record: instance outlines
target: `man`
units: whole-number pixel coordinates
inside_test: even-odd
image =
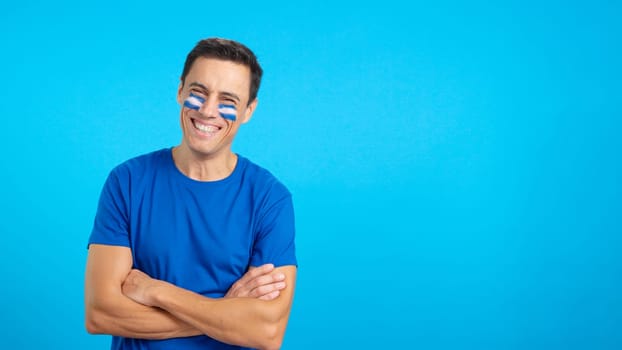
[[[257,95],[262,72],[254,54],[240,43],[222,39],[207,39],[199,42],[187,57],[177,93],[183,137],[180,145],[134,158],[113,169],[103,188],[89,244],[85,283],[86,328],[92,334],[113,334],[112,349],[232,349],[242,347],[278,350],[282,341],[292,303],[297,264],[294,249],[294,220],[291,196],[287,189],[267,171],[231,151],[231,145],[240,125],[249,121],[257,105]]]

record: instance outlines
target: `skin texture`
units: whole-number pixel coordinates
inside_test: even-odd
[[[124,247],[92,244],[89,249],[87,264],[85,292],[86,314],[86,327],[91,334],[106,334],[145,339],[162,339],[207,334],[219,340],[233,344],[263,348],[278,348],[283,336],[293,296],[296,269],[292,266],[274,268],[270,263],[250,270],[231,287],[225,298],[219,299],[206,298],[188,291],[194,297],[184,302],[191,312],[196,312],[199,304],[204,301],[223,302],[208,313],[199,313],[210,322],[215,318],[226,322],[219,322],[220,328],[202,326],[201,322],[187,318],[188,322],[182,321],[183,313],[175,315],[161,306],[157,309],[153,300],[156,296],[144,292],[149,288],[168,283],[152,279],[138,270],[132,270],[132,260],[131,249]],[[237,326],[251,326],[238,329]],[[157,288],[150,291],[157,293]],[[251,321],[252,325],[244,324]],[[242,322],[246,318],[251,320]]]
[[[256,268],[252,267],[242,278],[232,285],[225,297],[246,297],[257,298],[263,300],[272,300],[280,295],[280,291],[286,287],[285,278],[285,274],[274,271],[274,265],[270,264],[266,264]]]
[[[224,298],[209,298],[150,277],[141,271],[132,268],[132,251],[126,247],[92,244],[89,248],[85,281],[86,328],[90,333],[149,339],[163,339],[204,334],[226,343],[263,349],[280,349],[292,303],[296,274],[296,266],[284,266],[276,268],[270,264],[249,268],[248,272],[230,287]],[[216,59],[197,58],[177,93],[177,100],[181,107],[180,122],[183,135],[180,145],[173,149],[173,160],[180,171],[190,178],[200,181],[216,181],[230,176],[237,162],[237,156],[231,152],[231,144],[241,125],[249,121],[257,105],[257,100],[249,101],[250,69],[244,65]],[[184,108],[183,102],[191,92],[199,95],[206,100],[199,110]],[[222,103],[236,105],[236,121],[221,118],[217,106]],[[197,122],[215,132],[205,132],[197,129]]]
[[[85,299],[86,329],[93,334],[109,334],[127,337],[147,339],[162,339],[202,334],[195,328],[164,311],[138,303],[123,295],[121,287],[132,268],[132,257],[131,250],[126,247],[111,246],[92,244],[89,248],[85,280]]]
[[[296,269],[294,266],[286,266],[276,269],[285,276],[285,281],[290,287],[282,290],[280,296],[270,301],[248,298],[228,298],[218,299],[208,298],[173,285],[167,282],[151,278],[139,270],[132,270],[125,280],[122,287],[124,295],[141,304],[160,308],[168,312],[214,338],[227,343],[262,349],[276,349],[280,348],[291,306]]]

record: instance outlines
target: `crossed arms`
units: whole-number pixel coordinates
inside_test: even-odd
[[[295,266],[274,267],[266,265],[250,270],[232,286],[225,297],[217,299],[205,297],[163,281],[151,278],[139,270],[132,269],[132,252],[126,247],[92,244],[89,249],[85,282],[86,327],[90,334],[108,334],[126,337],[148,339],[163,339],[204,334],[226,343],[262,349],[278,349],[282,341],[292,303],[296,272]]]

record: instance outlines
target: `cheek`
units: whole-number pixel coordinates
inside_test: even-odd
[[[180,123],[183,129],[184,128],[188,127],[191,125],[191,121],[187,111],[186,109],[182,109],[182,110],[180,113]]]
[[[219,104],[218,107],[218,111],[221,117],[228,120],[235,122],[237,118],[238,113],[234,105],[226,104]]]
[[[187,108],[182,108],[181,112],[180,113],[180,117],[182,120],[189,121],[193,115],[194,114],[198,113],[194,111]]]
[[[180,112],[180,117],[179,115],[180,121],[183,125],[184,121],[184,111],[183,108]]]
[[[241,124],[240,122],[235,122],[237,123],[232,123],[229,128],[228,133],[232,135],[236,135],[240,128]]]

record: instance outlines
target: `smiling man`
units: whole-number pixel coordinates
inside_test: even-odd
[[[249,121],[257,105],[257,93],[263,72],[254,55],[246,46],[233,41],[213,38],[200,41],[187,56],[177,94],[183,138],[178,146],[160,150],[128,160],[112,170],[103,188],[89,244],[85,283],[86,328],[91,334],[113,334],[112,349],[228,349],[245,348],[280,349],[292,303],[296,274],[293,207],[290,193],[271,173],[230,150],[239,126]]]

